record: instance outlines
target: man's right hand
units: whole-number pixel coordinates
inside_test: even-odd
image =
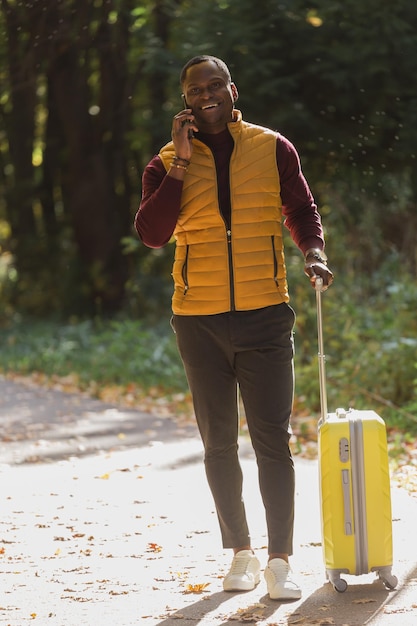
[[[190,161],[193,149],[192,136],[192,132],[198,132],[198,128],[196,125],[194,116],[191,109],[188,108],[181,111],[173,118],[171,137],[174,144],[176,155],[181,158]]]

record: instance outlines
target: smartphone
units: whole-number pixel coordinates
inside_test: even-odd
[[[181,94],[181,95],[183,102],[184,108],[191,109],[188,104],[186,100],[186,98],[184,94]],[[188,133],[188,139],[190,139],[191,140],[194,136],[193,130],[189,128]]]

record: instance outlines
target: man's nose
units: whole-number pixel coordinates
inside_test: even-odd
[[[201,91],[200,96],[204,98],[211,97],[212,93],[212,91],[209,86],[204,88],[201,88]]]

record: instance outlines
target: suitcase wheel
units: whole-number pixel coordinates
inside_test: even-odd
[[[386,588],[390,590],[394,590],[397,587],[398,583],[398,579],[395,575],[389,574],[381,575],[380,573],[380,578],[384,584]]]
[[[348,586],[347,581],[340,577],[341,570],[326,570],[326,576],[327,580],[331,583],[333,587],[337,592],[341,593],[345,592]]]
[[[334,588],[337,592],[341,593],[345,592],[348,586],[347,582],[343,579],[340,578],[332,583]]]

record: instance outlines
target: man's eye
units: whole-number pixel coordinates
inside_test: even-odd
[[[194,88],[190,90],[190,95],[198,95],[200,92],[199,88]]]

